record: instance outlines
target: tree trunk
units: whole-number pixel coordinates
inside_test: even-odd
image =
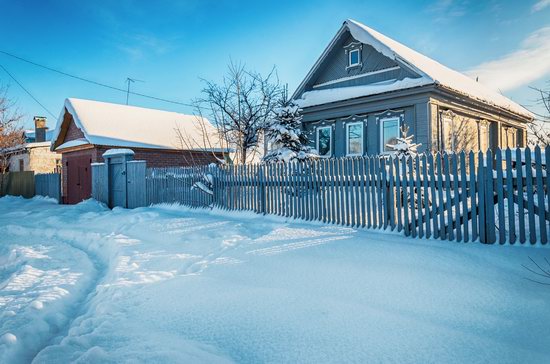
[[[241,164],[246,164],[247,152],[247,148],[244,146],[242,146],[241,149]]]

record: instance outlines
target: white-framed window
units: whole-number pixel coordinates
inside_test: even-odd
[[[397,143],[397,138],[399,137],[400,129],[400,117],[392,117],[390,118],[380,119],[380,142],[381,147],[380,149],[382,153],[387,153],[393,150],[387,146],[388,144],[393,145]]]
[[[317,149],[319,156],[327,158],[332,156],[332,126],[325,126],[317,128]]]
[[[489,126],[487,122],[482,120],[479,124],[479,150],[483,152],[486,152],[489,148]]]
[[[360,53],[360,49],[353,49],[348,51],[348,67],[352,67],[360,65],[361,61]]]
[[[355,122],[346,124],[346,154],[349,156],[358,156],[363,154],[363,142],[364,140],[363,135],[364,127],[363,122]]]

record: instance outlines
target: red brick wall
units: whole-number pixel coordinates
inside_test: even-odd
[[[84,138],[84,135],[82,131],[75,125],[74,120],[71,118],[64,141],[65,142],[81,138]]]
[[[207,153],[192,151],[164,150],[157,149],[135,148],[127,148],[135,151],[134,160],[145,160],[147,163],[147,167],[180,167],[198,165],[204,165],[217,162],[212,153]],[[102,154],[114,147],[101,146],[97,146],[97,154],[98,162],[103,162]],[[220,153],[217,158],[222,158]]]

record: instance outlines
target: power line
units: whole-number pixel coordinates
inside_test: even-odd
[[[128,90],[114,86],[92,80],[82,77],[78,76],[47,66],[43,65],[27,59],[18,56],[2,50],[0,50],[0,53],[4,54],[11,57],[19,60],[33,65],[68,77],[99,86],[107,88],[121,92],[143,97],[159,101],[175,104],[189,107],[193,107],[194,105],[189,104],[177,101],[166,99],[158,97],[135,92],[128,92]]]
[[[2,65],[0,63],[0,68],[2,68],[10,78],[20,86],[30,97],[48,113],[55,119],[56,117],[53,113],[48,110],[37,98],[32,95],[30,91],[25,88],[6,68]]]

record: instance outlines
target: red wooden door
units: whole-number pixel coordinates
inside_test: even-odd
[[[72,157],[67,158],[67,190],[66,203],[71,204],[75,204],[91,197],[91,155],[86,156]]]

